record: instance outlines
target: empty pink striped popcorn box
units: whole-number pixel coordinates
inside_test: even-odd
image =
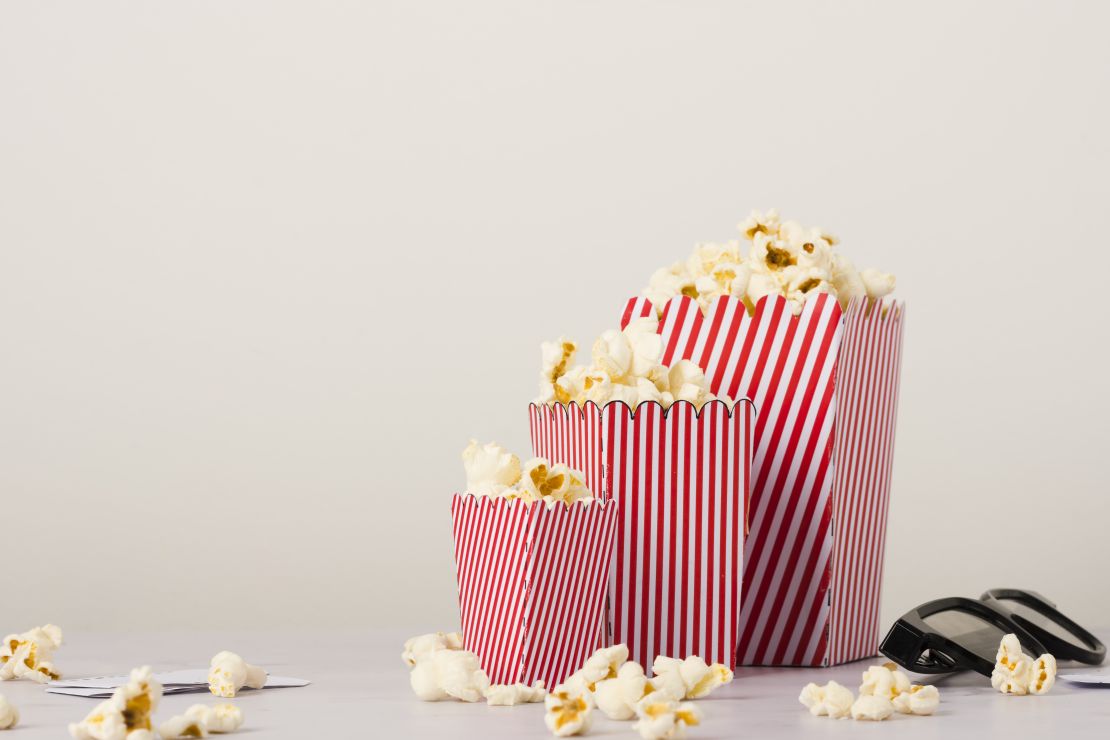
[[[455,559],[464,648],[476,654],[493,684],[533,683],[541,679],[548,688],[554,687],[583,665],[592,652],[602,645],[606,585],[608,581],[617,521],[617,505],[597,499],[570,505],[456,494],[452,501]]]
[[[832,665],[871,656],[877,652],[879,609],[905,313],[903,303],[854,302],[843,310],[833,297],[818,293],[796,317],[779,295],[763,298],[750,316],[741,300],[721,296],[704,317],[696,302],[683,296],[670,300],[659,317],[666,364],[689,358],[704,369],[712,393],[751,398],[759,414],[754,424],[751,469],[750,531],[744,547],[736,656],[739,665]],[[612,487],[628,484],[607,448],[613,439],[619,449],[638,448],[650,467],[659,465],[658,455],[675,453],[656,449],[650,436],[615,437],[613,422],[602,415],[602,429],[590,429],[579,450],[564,450],[563,441],[547,442],[542,435],[565,433],[533,421],[534,446],[555,456],[599,455],[605,490],[619,500],[628,494]],[[639,539],[650,537],[634,509],[623,506],[617,557],[638,558]],[[628,300],[621,324],[656,311],[644,298]],[[669,463],[673,467],[689,465],[685,450]],[[646,615],[657,607],[649,601],[639,605]],[[658,568],[652,559],[634,568]],[[610,581],[627,574],[619,566]],[[712,522],[726,532],[727,522]],[[600,437],[602,452],[594,447]]]
[[[735,666],[743,553],[755,413],[751,401],[742,398],[731,408],[722,401],[710,401],[699,410],[683,400],[665,409],[656,402],[643,402],[634,410],[618,400],[599,407],[595,403],[529,407],[533,453],[583,471],[591,492],[619,508],[615,553],[609,578],[605,644],[627,643],[631,658],[649,670],[658,654],[681,658],[696,654],[708,661]]]

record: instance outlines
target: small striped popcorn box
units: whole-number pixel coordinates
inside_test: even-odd
[[[616,505],[598,500],[567,505],[456,494],[452,501],[452,510],[456,568],[464,647],[478,655],[482,666],[493,684],[542,681],[551,689],[579,668],[601,643],[606,583],[609,575],[617,516]]]
[[[749,475],[754,408],[749,400],[742,399],[731,409],[721,401],[708,402],[699,412],[688,402],[678,402],[665,410],[656,402],[641,403],[634,411],[622,402],[563,406],[530,406],[533,453],[583,471],[591,491],[619,506],[615,561],[608,588],[608,644],[627,643],[631,658],[650,671],[656,655],[684,658],[693,654],[734,667]]]
[[[754,428],[750,527],[743,558],[743,594],[739,616],[738,663],[753,665],[831,665],[871,656],[877,652],[879,607],[905,314],[903,303],[852,303],[843,312],[835,299],[822,293],[809,300],[799,316],[793,316],[785,300],[777,296],[763,298],[750,316],[738,299],[722,296],[704,317],[693,300],[682,296],[670,301],[662,312],[659,330],[664,340],[664,363],[690,358],[703,368],[713,393],[751,398],[760,412]],[[644,298],[628,300],[621,325],[655,310]]]

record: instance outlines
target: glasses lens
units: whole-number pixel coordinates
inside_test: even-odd
[[[1016,599],[1003,598],[997,600],[1015,614],[1024,618],[1044,631],[1058,638],[1078,647],[1088,647],[1085,642],[1072,633],[1065,627],[1057,622],[1051,617],[1044,614]]]
[[[1001,628],[971,613],[959,610],[947,610],[923,617],[926,624],[937,633],[955,642],[971,652],[992,661],[997,651],[1001,640],[1005,633]]]

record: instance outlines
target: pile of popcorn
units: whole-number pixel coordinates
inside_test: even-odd
[[[1039,695],[1047,693],[1054,686],[1057,670],[1056,659],[1050,654],[1043,654],[1034,660],[1025,654],[1016,635],[1008,634],[1002,638],[996,657],[996,664],[991,677],[992,687],[1005,694],[1022,695],[1030,694]]]
[[[466,491],[476,496],[500,497],[528,501],[542,501],[546,504],[562,503],[568,506],[574,503],[587,503],[593,501],[592,494],[586,486],[583,474],[562,464],[553,464],[544,458],[533,458],[522,465],[519,457],[493,442],[482,445],[472,439],[462,455],[467,482]]]
[[[934,685],[913,685],[907,676],[892,663],[870,667],[863,674],[858,699],[854,696],[851,690],[834,681],[829,681],[823,687],[813,683],[805,685],[798,699],[814,716],[826,716],[836,719],[850,717],[857,720],[879,721],[887,719],[896,712],[909,715],[931,715],[939,706],[939,693]]]
[[[545,705],[545,723],[551,732],[562,737],[583,734],[589,729],[595,707],[611,719],[621,721],[638,720],[632,727],[646,740],[680,737],[687,727],[699,725],[701,711],[688,701],[702,698],[732,680],[733,673],[723,664],[708,665],[699,657],[691,656],[683,660],[660,656],[653,663],[654,676],[649,679],[638,663],[628,661],[628,648],[623,644],[597,650],[581,668],[548,693],[541,682],[534,684],[492,685],[474,653],[464,650],[461,634],[438,632],[412,638],[403,645],[402,660],[410,669],[410,684],[417,697],[425,701],[457,700],[467,702],[485,701],[489,706],[506,706],[544,701]]]
[[[895,290],[894,276],[870,268],[858,272],[850,261],[834,248],[840,240],[821,228],[806,228],[795,222],[781,221],[776,209],[765,213],[755,211],[738,226],[744,240],[697,245],[687,260],[655,271],[643,293],[661,314],[670,298],[682,295],[693,298],[705,312],[722,296],[731,295],[743,300],[750,313],[761,298],[768,295],[781,295],[786,299],[795,315],[800,313],[807,298],[818,293],[828,293],[845,306],[852,300],[861,298],[880,299]]]
[[[539,396],[534,403],[551,405],[575,403],[580,406],[589,401],[599,405],[620,400],[633,409],[643,402],[656,402],[666,409],[677,401],[687,401],[699,409],[711,400],[722,400],[731,407],[732,401],[726,397],[718,398],[709,391],[704,372],[697,364],[689,360],[681,360],[669,366],[662,364],[663,344],[658,331],[658,321],[650,316],[631,320],[623,330],[608,330],[597,339],[592,348],[590,365],[572,365],[577,349],[576,343],[564,337],[541,344],[542,360]]]

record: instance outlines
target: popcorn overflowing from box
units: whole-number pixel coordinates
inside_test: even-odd
[[[588,363],[575,364],[579,344],[566,336],[542,346],[539,396],[529,410],[534,454],[580,469],[594,497],[619,502],[620,518],[607,610],[609,640],[628,643],[636,659],[650,665],[658,653],[703,653],[731,667],[737,664],[828,665],[872,655],[878,640],[878,596],[881,574],[904,315],[902,307],[885,299],[894,288],[894,277],[874,270],[857,271],[827,231],[785,221],[774,211],[753,214],[741,224],[739,241],[698,245],[688,259],[655,272],[641,298],[627,301],[619,330],[606,331],[593,343]],[[714,412],[718,398],[731,417],[744,419],[732,432],[741,442],[737,455],[707,459],[677,435],[696,425],[694,441],[710,444],[701,433],[706,408]],[[669,522],[689,516],[679,504],[689,504],[693,512],[729,524],[739,510],[737,525],[726,527],[723,557],[700,563],[699,530],[671,531]],[[708,463],[713,466],[707,478],[737,485],[740,501],[715,499],[683,475]],[[686,582],[709,569],[713,589],[682,593],[680,583],[660,582],[659,574],[680,574],[687,567]],[[681,623],[681,614],[696,614],[693,630]]]
[[[601,643],[604,597],[616,521],[616,506],[595,499],[579,470],[537,456],[522,465],[518,457],[493,442],[482,445],[473,440],[462,454],[467,490],[452,499],[456,570],[462,626],[462,647],[478,660],[489,685],[558,685]],[[441,650],[431,653],[432,665],[460,659],[439,657]],[[467,694],[484,695],[475,685]]]

